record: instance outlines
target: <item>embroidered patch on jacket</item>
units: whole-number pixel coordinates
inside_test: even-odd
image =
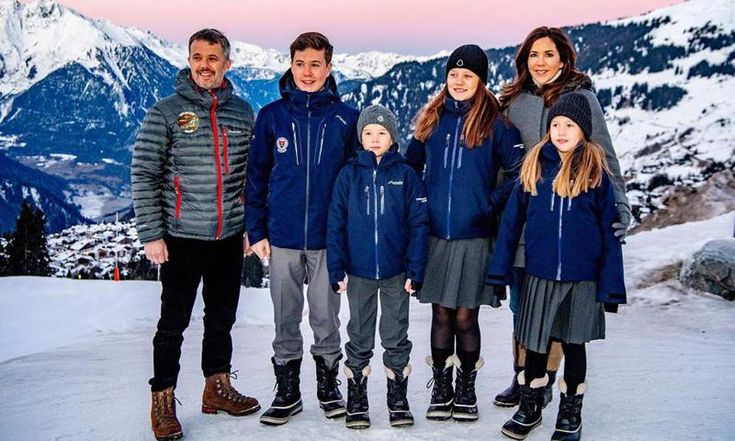
[[[518,144],[516,144],[512,147],[517,148],[519,148],[524,149],[525,147],[526,146],[522,143]]]
[[[288,139],[284,137],[279,137],[276,141],[276,148],[279,153],[285,153],[287,150],[289,143]]]
[[[193,133],[199,129],[200,125],[200,119],[195,113],[191,112],[181,112],[178,116],[177,123],[181,128],[184,133]]]
[[[395,181],[391,180],[387,182],[389,183],[387,184],[392,185],[399,185],[397,186],[403,185],[403,181]]]

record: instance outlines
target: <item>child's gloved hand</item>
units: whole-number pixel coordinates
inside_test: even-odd
[[[625,239],[627,235],[628,228],[629,228],[632,222],[632,213],[629,206],[623,203],[616,203],[616,207],[618,212],[619,221],[612,224],[612,228],[614,229],[614,236],[618,238],[622,244],[626,244]]]
[[[618,311],[618,304],[610,303],[604,303],[603,306],[605,312],[612,313],[617,313]]]

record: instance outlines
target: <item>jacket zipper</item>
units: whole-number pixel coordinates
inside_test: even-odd
[[[174,182],[176,197],[176,206],[175,215],[176,219],[180,218],[181,207],[182,201],[182,197],[180,185],[180,180],[178,176],[174,176]]]
[[[380,279],[379,265],[378,246],[379,237],[378,228],[378,205],[376,183],[377,168],[373,170],[372,182],[373,186],[374,212],[374,221],[375,225],[374,236],[375,258],[375,262],[376,270],[375,275],[376,279]]]
[[[225,174],[229,176],[229,169],[228,146],[228,135],[227,128],[223,126],[222,125],[223,140],[224,158],[224,162]]]
[[[217,227],[215,236],[215,240],[219,240],[222,231],[223,221],[222,190],[222,168],[219,149],[219,136],[217,128],[216,109],[218,102],[217,96],[212,92],[210,91],[213,101],[210,110],[210,121],[213,133],[214,143],[214,152],[217,176]]]
[[[563,214],[564,209],[563,204],[563,198],[559,195],[560,199],[559,213],[558,236],[558,243],[557,247],[558,255],[558,265],[556,279],[557,281],[561,281],[562,263],[562,236]],[[552,192],[552,198],[556,197]]]
[[[380,187],[380,213],[382,216],[385,212],[385,206],[384,191],[384,187],[382,184]]]
[[[447,168],[448,153],[449,149],[451,134],[447,133],[446,137],[444,155],[444,168]]]
[[[326,121],[322,127],[319,145],[320,145],[319,150],[317,165],[320,165],[322,154],[323,148],[324,138],[326,127]]]
[[[304,231],[304,250],[308,250],[308,225],[309,203],[310,171],[310,124],[311,110],[309,109],[310,95],[307,95],[306,109],[308,110],[307,115],[307,135],[306,158],[306,173],[305,206]]]
[[[448,196],[447,219],[447,235],[446,239],[449,240],[451,239],[451,230],[450,225],[451,213],[452,197],[453,177],[455,166],[455,161],[458,142],[459,137],[458,137],[461,120],[461,116],[458,116],[455,131],[454,146],[452,150],[452,161],[448,189]]]
[[[294,139],[294,150],[295,154],[296,164],[298,166],[300,165],[298,147],[298,139],[296,127],[294,120],[291,124],[292,128],[292,131]]]
[[[369,186],[365,186],[364,191],[366,198],[366,214],[369,215],[370,215],[370,197]]]

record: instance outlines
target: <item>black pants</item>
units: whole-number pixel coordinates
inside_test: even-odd
[[[235,321],[240,291],[240,283],[243,260],[243,239],[241,233],[218,242],[179,238],[168,236],[164,237],[169,253],[169,261],[161,266],[162,296],[161,313],[153,343],[154,377],[149,380],[152,391],[159,391],[172,386],[176,386],[184,332],[190,321],[199,283],[203,278],[204,328],[201,367],[205,377],[231,370],[232,342],[230,332]]]

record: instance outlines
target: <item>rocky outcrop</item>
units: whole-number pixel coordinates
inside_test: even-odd
[[[728,300],[735,300],[735,238],[731,239],[715,240],[709,242],[692,256],[692,258],[685,262],[679,275],[679,280],[683,285],[720,296]]]

